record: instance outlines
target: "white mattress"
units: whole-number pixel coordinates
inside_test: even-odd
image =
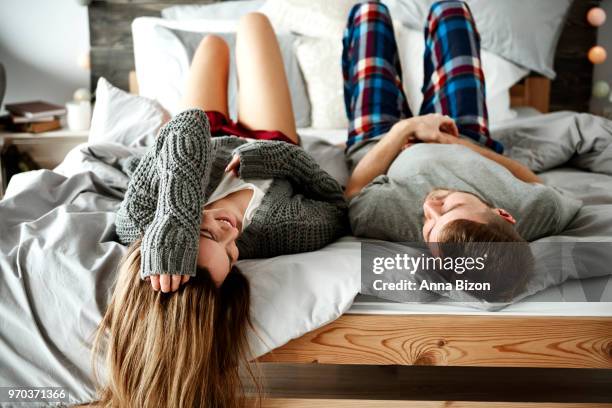
[[[605,302],[580,302],[566,301],[562,302],[548,301],[540,301],[540,294],[534,295],[531,300],[519,302],[498,311],[490,312],[474,309],[464,306],[450,304],[436,303],[425,304],[421,303],[396,303],[373,297],[361,295],[357,296],[352,306],[346,313],[351,314],[421,315],[430,314],[461,315],[484,315],[507,316],[572,316],[595,317],[612,317],[612,283],[608,281],[606,289]],[[551,290],[568,289],[577,286],[575,282],[568,282]]]

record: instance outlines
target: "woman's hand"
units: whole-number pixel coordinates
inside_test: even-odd
[[[161,275],[151,275],[145,279],[149,280],[154,291],[158,291],[160,290],[165,293],[171,292],[175,292],[179,288],[181,284],[184,284],[189,281],[190,275],[174,275],[165,274]]]
[[[403,145],[417,141],[428,143],[445,143],[449,136],[459,137],[459,132],[454,120],[448,116],[437,114],[429,114],[403,120],[395,124],[392,129],[395,134],[402,139]]]
[[[225,172],[230,172],[230,171],[237,177],[239,177],[240,160],[240,156],[236,153],[232,158],[229,164],[225,167]]]

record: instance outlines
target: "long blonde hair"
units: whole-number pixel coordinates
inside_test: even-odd
[[[259,391],[258,383],[248,367],[248,347],[246,333],[249,317],[250,294],[248,280],[234,267],[220,288],[216,288],[208,272],[202,269],[176,292],[167,294],[153,291],[149,283],[140,279],[140,240],[131,245],[120,265],[116,286],[109,306],[96,334],[93,348],[94,372],[99,385],[96,360],[104,354],[106,358],[106,384],[98,387],[99,400],[93,404],[99,407],[237,407],[245,405],[244,388],[239,375],[239,368],[243,362]]]

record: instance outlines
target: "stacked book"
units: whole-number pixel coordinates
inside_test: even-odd
[[[62,106],[57,105],[42,101],[32,101],[22,103],[6,104],[5,108],[10,114],[6,121],[7,126],[13,131],[20,132],[39,133],[53,130],[61,128],[61,117],[66,114],[66,109]]]

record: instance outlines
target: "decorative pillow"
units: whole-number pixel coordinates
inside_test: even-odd
[[[556,75],[553,68],[555,51],[564,23],[567,12],[573,0],[467,0],[474,17],[481,36],[482,48],[497,54],[515,63],[553,79]],[[394,19],[400,21],[408,27],[417,30],[423,30],[430,6],[435,0],[383,0],[389,7]]]
[[[311,106],[311,127],[319,129],[329,129],[348,128],[348,123],[344,107],[343,90],[343,81],[341,69],[341,59],[342,45],[340,41],[323,38],[303,37],[298,40],[296,46],[296,54],[305,79]]]
[[[350,10],[353,5],[360,2],[357,0],[268,0],[259,11],[267,15],[275,28],[311,37],[333,37],[337,38],[341,37]]]
[[[487,105],[489,120],[489,128],[498,124],[517,117],[518,115],[517,111],[511,108],[511,103],[510,92],[506,91],[492,97],[487,97]]]
[[[188,76],[190,63],[196,48],[205,34],[215,34],[224,38],[230,47],[231,62],[228,89],[228,99],[230,115],[235,120],[237,107],[237,79],[234,61],[235,35],[238,20],[196,20],[174,21],[148,17],[139,17],[132,23],[136,72],[138,80],[140,94],[158,100],[170,113],[176,113]],[[289,83],[296,124],[299,128],[310,126],[310,103],[294,51],[293,43],[296,37],[292,34],[279,32],[277,35]]]
[[[243,1],[224,1],[219,3],[209,4],[178,5],[163,9],[160,13],[164,19],[179,20],[208,19],[238,19],[245,14],[259,10],[265,2],[264,0],[245,0]]]
[[[99,78],[96,93],[96,101],[93,112],[91,126],[88,139],[88,143],[97,143],[110,142],[117,143],[127,146],[147,146],[152,144],[160,127],[170,119],[169,113],[157,102],[149,98],[133,95],[113,86],[104,78]]]

